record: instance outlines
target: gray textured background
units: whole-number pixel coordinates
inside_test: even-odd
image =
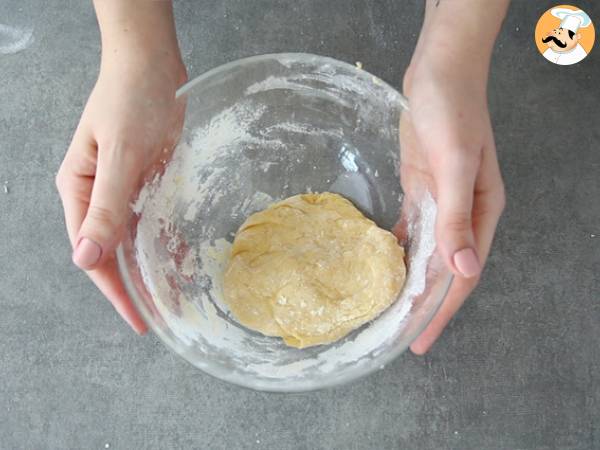
[[[35,43],[25,51],[0,58],[0,185],[7,181],[9,194],[0,191],[0,449],[79,448],[139,449],[143,448],[278,449],[600,449],[600,92],[600,44],[582,64],[562,68],[546,62],[535,50],[532,37],[537,18],[552,2],[515,0],[497,45],[490,84],[490,99],[500,157],[509,200],[482,283],[428,356],[403,355],[381,372],[347,387],[301,395],[277,395],[253,392],[226,385],[203,374],[170,353],[155,337],[137,338],[83,274],[71,266],[61,207],[52,182],[96,76],[99,60],[99,36],[91,4],[81,1],[0,0],[0,23],[34,26]],[[278,51],[305,51],[363,63],[366,69],[399,87],[420,27],[422,4],[416,1],[213,0],[176,2],[179,37],[190,77],[238,57]],[[578,0],[600,27],[600,5]]]

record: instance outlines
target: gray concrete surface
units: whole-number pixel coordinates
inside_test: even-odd
[[[405,354],[380,373],[346,387],[302,395],[274,395],[243,390],[212,379],[173,355],[154,337],[137,338],[84,276],[71,265],[60,203],[52,182],[98,70],[99,36],[90,2],[66,1],[1,0],[0,23],[34,26],[34,42],[28,49],[14,55],[0,55],[0,184],[7,183],[9,192],[0,194],[0,449],[72,448],[151,449],[192,448],[223,449],[590,449],[600,448],[600,45],[578,66],[560,67],[547,63],[534,49],[533,30],[538,17],[553,2],[515,0],[496,49],[490,86],[490,99],[497,140],[509,201],[482,283],[427,357]],[[242,56],[281,51],[306,51],[364,63],[365,68],[399,87],[420,27],[421,1],[210,0],[176,2],[179,35],[190,76]],[[595,1],[577,1],[600,25],[600,7]]]

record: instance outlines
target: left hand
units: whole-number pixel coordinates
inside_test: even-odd
[[[85,271],[128,324],[139,334],[146,333],[147,327],[128,296],[118,272],[115,250],[125,232],[129,203],[147,168],[162,158],[167,158],[177,140],[183,123],[184,103],[176,100],[176,90],[186,79],[185,68],[179,57],[179,49],[173,49],[171,53],[161,52],[157,58],[151,49],[147,54],[137,48],[129,48],[122,43],[119,53],[105,52],[98,79],[85,108],[70,146],[57,175],[56,184],[63,203],[67,230],[73,249],[73,262]]]
[[[461,67],[442,67],[430,62],[418,63],[410,67],[405,78],[404,91],[409,99],[410,111],[403,114],[400,127],[402,149],[401,160],[401,180],[406,196],[425,187],[429,190],[437,201],[436,242],[444,262],[455,277],[443,304],[428,326],[410,346],[415,354],[425,354],[477,284],[490,249],[497,224],[505,203],[504,188],[497,160],[494,139],[486,100],[486,78]]]

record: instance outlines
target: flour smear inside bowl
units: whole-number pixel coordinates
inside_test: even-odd
[[[223,276],[235,232],[247,217],[277,201],[298,193],[332,191],[344,195],[381,226],[390,230],[398,214],[400,191],[397,175],[398,149],[381,144],[377,139],[393,140],[394,127],[388,129],[378,124],[396,124],[397,117],[390,116],[388,105],[400,102],[399,94],[367,73],[356,76],[345,66],[336,69],[331,63],[310,65],[309,74],[293,75],[295,62],[281,58],[276,62],[282,73],[268,75],[243,87],[235,101],[224,101],[217,111],[200,118],[195,125],[184,130],[183,137],[161,175],[157,175],[142,188],[132,208],[138,217],[133,247],[145,288],[152,299],[154,315],[161,319],[156,328],[168,329],[178,342],[176,350],[200,368],[221,377],[244,384],[243,377],[253,379],[253,387],[283,390],[287,384],[336,374],[367,365],[387,351],[409,321],[413,300],[425,291],[428,262],[435,248],[433,233],[436,211],[435,203],[429,194],[424,194],[408,222],[407,279],[398,299],[375,320],[335,343],[300,350],[287,347],[279,338],[268,337],[247,329],[234,320],[223,301]],[[369,145],[387,150],[373,153]],[[287,104],[292,104],[291,112],[282,111]]]

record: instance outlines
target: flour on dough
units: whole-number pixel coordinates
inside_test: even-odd
[[[340,195],[329,193],[297,195],[276,203],[265,210],[251,215],[239,229],[233,244],[230,262],[224,277],[224,297],[233,314],[241,324],[267,335],[282,337],[287,345],[300,348],[334,342],[377,316],[397,298],[405,279],[404,250],[398,244],[395,236],[380,228]]]

